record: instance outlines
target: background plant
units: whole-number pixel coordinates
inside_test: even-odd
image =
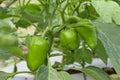
[[[66,65],[73,64],[76,62],[78,63],[83,67],[75,69],[76,70],[82,71],[83,73],[84,80],[88,80],[86,78],[86,74],[88,74],[94,78],[96,80],[111,80],[108,76],[107,74],[97,67],[93,66],[87,66],[86,68],[85,64],[87,63],[91,64],[92,61],[94,57],[94,53],[98,57],[106,64],[109,57],[118,75],[120,75],[120,71],[119,67],[120,63],[119,46],[120,44],[118,40],[119,40],[119,32],[120,18],[119,14],[120,14],[119,0],[112,0],[114,1],[108,0],[8,0],[7,5],[3,6],[0,7],[0,42],[1,40],[0,47],[0,58],[5,59],[9,59],[10,56],[16,56],[23,60],[27,61],[28,64],[29,62],[27,56],[29,55],[24,55],[23,51],[20,48],[20,46],[25,45],[28,49],[28,54],[31,49],[31,45],[32,47],[34,43],[34,38],[37,37],[41,37],[45,40],[47,40],[49,44],[49,47],[44,47],[49,49],[46,55],[46,59],[43,61],[44,60],[39,61],[43,64],[38,66],[40,67],[30,72],[24,71],[26,72],[17,72],[16,64],[15,66],[14,71],[15,72],[11,73],[0,72],[1,76],[0,77],[2,80],[6,80],[11,77],[15,76],[16,74],[23,73],[30,73],[34,75],[35,75],[35,80],[71,80],[71,78],[69,74],[64,71]],[[32,26],[31,25],[35,27],[35,33],[32,35],[18,36],[20,35],[16,32],[20,28],[26,28],[30,26]],[[66,39],[62,39],[62,32],[66,31],[68,30],[73,30],[73,33],[77,34],[77,35],[79,39],[78,39],[74,36],[69,41],[69,32],[65,32],[67,33]],[[51,65],[49,58],[55,56],[63,56],[63,58],[61,63],[57,62],[53,65]],[[74,42],[74,39],[80,41],[77,41],[80,43],[75,43],[76,45],[75,45],[71,47],[71,42]],[[62,53],[63,54],[51,54],[51,52],[56,50]],[[2,5],[5,1],[6,0],[0,0],[0,4]],[[37,43],[35,40],[35,46],[39,46],[39,40]],[[69,47],[65,47],[68,44],[70,44]],[[44,55],[36,54],[42,57]],[[61,70],[58,73],[57,70]],[[66,45],[66,43],[64,42],[68,42]],[[28,66],[30,68],[29,64]],[[36,47],[35,50],[36,52]],[[36,57],[35,60],[36,62]]]

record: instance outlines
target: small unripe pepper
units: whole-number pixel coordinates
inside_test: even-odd
[[[74,50],[78,48],[80,43],[79,37],[77,32],[73,29],[68,29],[61,31],[60,36],[60,41],[63,46],[70,50]]]
[[[49,45],[48,41],[43,38],[39,37],[33,37],[31,43],[28,53],[27,58],[27,64],[29,69],[34,72],[35,71],[43,64],[44,64],[45,60],[46,60],[48,51],[49,49]]]

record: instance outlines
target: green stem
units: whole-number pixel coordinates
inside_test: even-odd
[[[84,72],[83,75],[84,80],[87,80],[86,74]]]
[[[38,80],[37,76],[37,72],[35,73],[34,74],[34,80]]]
[[[61,13],[62,22],[64,23],[65,21],[65,14],[64,16],[65,12],[65,11],[67,7],[69,4],[69,0],[67,0],[67,2],[65,6],[64,5],[63,9]]]
[[[53,43],[53,35],[51,31],[49,33],[49,45],[50,43],[49,50],[49,54]]]
[[[85,73],[83,73],[83,76],[84,80],[87,80],[87,77]],[[85,68],[85,62],[83,61],[81,65],[82,65],[82,68]]]
[[[47,1],[45,4],[45,18],[48,25],[48,27],[50,27],[52,22],[51,20],[51,16],[49,11],[50,9],[50,1],[48,0]]]
[[[40,3],[42,3],[40,4],[44,6],[45,4],[41,1],[43,0],[39,0]]]
[[[20,8],[22,5],[21,4],[21,0],[18,1],[19,3]]]
[[[39,27],[34,24],[29,20],[25,18],[23,18],[24,20],[33,26],[37,28],[37,27]],[[23,17],[24,16],[20,16],[19,18]]]
[[[59,3],[61,4],[66,1],[64,0]]]
[[[42,36],[40,37],[44,38],[49,30],[49,28],[47,26],[46,28],[42,34]]]
[[[14,62],[14,67],[13,72],[17,72],[17,68],[16,63],[17,65],[17,61],[16,57],[13,57],[13,59],[15,63]]]
[[[61,16],[63,24],[65,22],[64,13],[65,12],[61,12]]]
[[[23,0],[22,4],[24,7],[25,3],[25,0]]]
[[[23,3],[24,8],[23,6],[22,11],[24,11],[26,7],[27,7],[31,0],[28,0],[25,6],[24,5]]]
[[[64,29],[66,24],[64,24],[60,26],[58,30],[57,28],[56,32],[55,30],[53,34],[54,35],[63,29]]]
[[[85,68],[85,61],[83,60],[81,64],[83,69]],[[83,76],[84,80],[87,80],[87,77],[85,73],[83,73]],[[85,42],[83,40],[82,47],[85,48]]]

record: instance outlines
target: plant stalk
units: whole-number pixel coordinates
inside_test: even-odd
[[[83,73],[83,79],[86,80],[87,80],[87,77],[85,73]],[[81,63],[83,69],[84,67],[85,69],[85,62],[83,61],[82,65]]]
[[[49,29],[47,26],[46,28],[42,34],[41,38],[42,37],[43,39],[47,33]]]
[[[84,72],[83,75],[84,80],[87,80],[86,74]]]

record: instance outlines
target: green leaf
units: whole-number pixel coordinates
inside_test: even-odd
[[[41,15],[35,15],[27,12],[23,12],[23,14],[21,18],[19,19],[21,20],[17,20],[19,21],[15,24],[19,27],[21,27],[25,28],[31,25],[36,22],[40,22],[38,21],[42,20]]]
[[[91,0],[87,1],[86,0],[82,0],[87,2],[83,2],[83,4],[81,5],[82,7],[79,9],[80,10],[80,13],[79,15],[81,18],[86,18],[91,20],[96,19],[99,15],[97,13],[94,7],[90,3]],[[85,4],[87,4],[86,7],[83,7],[83,6],[85,6]],[[87,8],[86,7],[87,7]]]
[[[22,50],[18,47],[12,47],[10,48],[3,48],[5,49],[0,48],[0,59],[7,59],[11,57],[12,56],[16,56],[20,58],[25,59],[25,55],[24,57]]]
[[[108,56],[106,52],[105,47],[104,47],[102,42],[98,39],[96,51],[95,49],[95,55],[102,59],[102,61],[106,64],[107,64]]]
[[[25,6],[22,6],[17,8],[19,12],[17,13],[19,13],[21,17],[20,18],[16,23],[17,26],[25,28],[33,24],[33,23],[43,21],[43,18],[42,20],[43,16],[40,12],[41,10],[38,4],[33,4],[31,3]],[[23,9],[25,10],[22,10]]]
[[[18,41],[16,37],[14,36],[13,35],[0,33],[0,48],[3,48],[14,47],[18,46]]]
[[[111,79],[108,74],[107,76],[107,73],[106,73],[101,69],[97,67],[93,66],[89,66],[85,68],[88,69],[95,71],[102,79],[103,80],[111,80]]]
[[[27,47],[30,48],[32,39],[33,38],[29,35],[27,35],[25,41]]]
[[[22,50],[18,47],[12,47],[7,49],[5,50],[7,50],[13,55],[23,59],[25,59],[25,57]]]
[[[41,10],[39,5],[37,4],[29,3],[31,4],[29,4],[25,7],[25,11],[26,11],[32,14],[38,14]]]
[[[0,19],[3,19],[7,17],[9,15],[6,14],[6,10],[2,7],[0,7]],[[0,2],[1,2],[1,1],[0,0]]]
[[[41,66],[37,73],[36,78],[35,80],[72,80],[69,74],[65,72],[61,71],[63,72],[58,72],[54,69],[51,67],[47,68],[49,67],[43,65],[42,68]]]
[[[82,20],[76,24],[73,26],[75,26],[77,31],[87,44],[92,50],[96,50],[95,49],[97,45],[97,38],[96,27],[93,25],[92,25],[90,21],[86,19],[84,19]]]
[[[1,59],[5,60],[10,58],[10,56],[12,56],[8,51],[1,49],[0,50],[0,59]]]
[[[74,61],[74,53],[73,53],[70,51],[65,49],[63,53],[67,56],[64,56],[63,63],[66,64],[70,64],[74,63],[75,59]]]
[[[49,75],[48,71],[48,67],[44,65],[42,66],[41,66],[37,73],[36,78],[35,80],[48,80],[48,75]]]
[[[82,71],[84,73],[89,75],[95,79],[93,80],[111,80],[111,78],[101,69],[97,67],[93,66],[89,66],[83,69],[77,68],[75,68],[75,70]]]
[[[1,19],[3,20],[0,19],[0,32],[3,33],[10,33],[15,31],[15,28],[11,28],[14,27],[9,24],[11,24],[9,20],[9,22],[5,20]]]
[[[21,20],[17,20],[19,21],[15,23],[17,27],[21,27],[26,28],[32,24],[32,22],[26,18],[22,17],[22,18],[19,19]]]
[[[27,12],[23,12],[23,15],[21,15],[25,18],[23,19],[26,19],[32,22],[40,22],[38,21],[42,20],[42,16],[39,12],[39,14],[35,14]]]
[[[59,74],[56,70],[51,67],[50,68],[50,72],[49,70],[50,74],[48,80],[63,80],[65,78]]]
[[[0,80],[6,80],[14,75],[13,73],[8,73],[1,71],[0,72]]]
[[[113,65],[115,69],[119,76],[120,76],[120,66],[119,68],[120,64],[120,53],[119,55],[120,49],[120,41],[119,43],[120,37],[120,33],[119,35],[120,30],[120,26],[119,26],[112,24],[108,24],[104,23],[94,22],[95,25],[98,26],[98,37],[101,41],[102,42],[107,54],[111,61],[111,62]]]
[[[86,68],[82,69],[78,68],[74,70],[77,70],[89,75],[95,79],[93,80],[103,80],[101,76],[96,72],[90,69]]]
[[[66,24],[69,24],[67,25],[71,24],[79,22],[79,21],[82,19],[76,16],[71,16],[66,20]]]
[[[82,47],[83,48],[78,49],[75,54],[75,61],[76,61],[80,63],[83,61],[89,63],[93,62],[92,61],[93,56],[91,52],[87,49]]]
[[[45,20],[44,22],[44,18],[39,21],[37,26],[38,26],[37,30],[38,28],[38,32],[39,30],[44,31],[44,30],[47,26],[47,22]]]
[[[68,73],[64,71],[60,71],[59,74],[60,75],[62,79],[60,80],[72,80],[71,75],[70,77],[70,73],[69,75]]]
[[[116,3],[120,5],[120,0],[114,0]]]
[[[3,1],[5,0],[0,0],[0,5]]]
[[[18,57],[24,59],[24,56],[22,51],[18,46],[18,39],[16,38],[17,37],[11,34],[6,34],[0,33],[0,59],[7,59],[11,56],[13,56],[13,55]]]
[[[103,0],[92,0],[92,4],[96,10],[102,20],[103,21],[109,23],[115,22],[115,23],[120,25],[120,15],[119,15],[120,13],[120,9],[119,5],[115,2],[110,0],[107,1]]]

